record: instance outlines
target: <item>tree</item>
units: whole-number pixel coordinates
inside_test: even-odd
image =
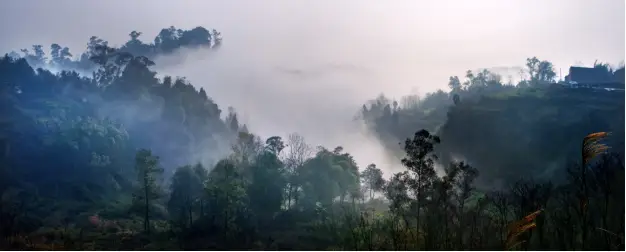
[[[459,225],[459,231],[458,242],[460,247],[464,247],[463,239],[464,237],[464,231],[466,230],[465,207],[468,200],[474,191],[474,187],[473,183],[478,175],[478,171],[474,168],[463,162],[461,162],[452,164],[453,168],[457,174],[457,178],[454,183],[454,187],[458,190],[456,197],[457,213],[456,213]]]
[[[382,171],[378,168],[377,168],[375,164],[370,164],[361,174],[361,178],[365,186],[369,191],[369,198],[373,200],[373,193],[382,191],[385,185],[385,180],[384,180]]]
[[[458,190],[456,184],[459,178],[460,170],[456,164],[453,163],[444,168],[445,174],[441,179],[435,181],[433,188],[435,192],[433,196],[433,202],[430,209],[437,219],[438,222],[443,223],[444,228],[442,234],[444,237],[443,241],[444,248],[448,248],[451,246],[450,237],[450,233],[453,222],[453,210],[457,206],[451,202]]]
[[[408,182],[408,186],[411,190],[415,198],[416,226],[416,230],[420,230],[420,217],[421,209],[429,195],[432,184],[436,181],[437,177],[434,168],[434,163],[437,157],[433,152],[435,144],[439,144],[440,140],[438,136],[432,135],[427,131],[423,129],[415,133],[414,137],[406,139],[404,148],[407,156],[401,160],[402,164],[409,170]]]
[[[474,86],[478,88],[483,88],[487,86],[487,83],[489,78],[491,74],[487,69],[482,69],[481,72],[480,70],[474,79],[473,87]]]
[[[204,183],[208,181],[209,177],[209,173],[208,172],[200,162],[193,167],[193,171],[198,180],[201,184],[203,189],[203,187]],[[197,202],[199,206],[200,215],[201,217],[205,215],[205,201],[206,195],[202,194],[199,194],[197,198]]]
[[[59,44],[53,43],[50,48],[51,50],[51,64],[55,64],[58,67],[71,67],[71,65],[69,66],[67,65],[70,64],[72,60],[71,59],[72,55],[70,52],[68,47],[61,47]]]
[[[498,226],[500,243],[502,247],[506,247],[506,237],[505,237],[507,226],[509,222],[510,208],[511,207],[510,196],[503,192],[497,191],[488,194],[487,197],[494,209],[493,213],[496,217],[496,221]]]
[[[275,155],[279,155],[281,151],[285,148],[285,145],[280,136],[274,136],[269,138],[266,141],[266,149],[267,149]]]
[[[202,99],[207,100],[208,100],[208,97],[206,91],[205,92],[204,88],[201,87],[199,93],[202,98]]]
[[[460,103],[460,96],[458,94],[454,94],[453,97],[453,102],[456,106],[457,105]]]
[[[171,194],[168,203],[168,209],[171,215],[175,216],[183,226],[191,227],[193,220],[194,205],[198,201],[200,201],[203,193],[203,181],[197,168],[189,166],[178,167],[173,175],[170,187]]]
[[[137,173],[139,187],[137,192],[134,196],[135,202],[138,204],[143,204],[144,210],[143,209],[144,221],[144,231],[149,234],[150,231],[150,210],[152,201],[159,198],[160,194],[158,185],[156,182],[157,176],[163,172],[162,168],[159,167],[159,157],[152,155],[151,150],[142,149],[137,152],[135,159],[135,169]]]
[[[51,53],[52,61],[54,62],[58,62],[59,57],[60,59],[60,54],[61,46],[55,43],[54,42],[51,46]]]
[[[211,216],[212,224],[222,228],[228,233],[235,229],[235,225],[242,217],[243,212],[248,204],[248,197],[246,193],[246,184],[241,174],[236,168],[230,160],[221,160],[216,165],[209,175],[209,180],[206,184],[206,188],[209,210],[208,212]]]
[[[403,216],[405,224],[409,229],[408,219],[407,221],[405,214],[412,199],[410,198],[408,193],[409,189],[408,180],[410,179],[407,171],[394,174],[385,187],[385,194],[386,198],[390,200],[389,210],[396,216]]]
[[[218,49],[222,42],[222,39],[221,32],[216,31],[218,30],[213,29],[211,33],[211,37],[213,38],[213,47]]]
[[[23,52],[23,57],[27,60],[29,64],[35,67],[40,67],[46,64],[47,63],[47,59],[42,45],[33,45],[32,48],[32,55],[31,52],[27,49],[21,49],[22,54]]]
[[[547,61],[541,61],[538,66],[537,79],[537,80],[545,82],[554,82],[554,78],[556,77],[556,72],[555,74],[554,68],[551,62]]]
[[[312,206],[318,203],[325,207],[331,205],[333,201],[336,197],[341,197],[342,200],[346,193],[347,184],[342,184],[345,186],[340,186],[340,182],[346,179],[344,172],[344,168],[336,163],[338,161],[335,160],[336,154],[321,147],[320,149],[313,158],[307,160],[300,169],[298,174],[300,183],[301,183],[305,202],[308,206]]]
[[[489,88],[494,88],[501,87],[502,85],[502,76],[498,74],[490,72],[489,72],[487,76],[486,85]]]
[[[248,187],[248,193],[250,201],[250,206],[252,210],[258,217],[263,228],[267,227],[274,214],[280,210],[283,203],[283,196],[286,180],[284,174],[284,168],[282,163],[277,157],[275,152],[268,150],[258,155],[255,162],[250,169],[252,174],[251,182]]]
[[[236,142],[232,147],[233,152],[231,156],[235,163],[242,168],[252,164],[257,155],[262,151],[263,145],[259,137],[249,133],[239,132]]]
[[[531,81],[535,81],[537,78],[539,70],[539,65],[540,61],[537,57],[533,57],[531,58],[527,58],[526,63],[527,70]]]
[[[461,83],[458,77],[459,76],[451,76],[449,79],[448,85],[452,91],[456,91],[461,89]]]
[[[299,169],[303,166],[305,162],[312,154],[312,149],[305,141],[304,137],[294,133],[287,136],[287,141],[285,155],[283,163],[285,164],[287,183],[287,203],[286,201],[287,207],[291,207],[293,199],[297,203],[301,185],[301,181],[299,179]]]
[[[235,112],[234,108],[230,107],[228,109],[228,114],[225,120],[231,131],[235,132],[239,132],[239,129],[240,125],[237,117],[237,113]]]
[[[150,70],[149,67],[155,63],[143,56],[134,56],[129,53],[121,53],[117,55],[115,60],[117,68],[120,71],[107,88],[106,91],[109,95],[112,93],[120,98],[126,98],[135,100],[150,92],[153,87],[158,85],[158,80],[156,77],[156,72]]]
[[[38,63],[42,64],[46,63],[47,58],[45,57],[45,53],[42,45],[33,45],[32,47],[34,52],[34,56]]]
[[[604,76],[603,77],[607,79],[612,79],[615,71],[612,66],[607,63],[603,63],[601,62],[595,61],[593,66],[595,69],[599,69],[602,70]]]
[[[472,71],[471,70],[467,70],[466,73],[465,78],[466,76],[466,80],[463,84],[466,90],[467,89],[471,86],[473,86],[475,81],[474,79],[475,77]]]
[[[552,63],[548,61],[540,61],[536,56],[531,58],[527,58],[527,62],[526,65],[528,73],[530,77],[530,82],[534,84],[538,84],[538,82],[553,82],[556,75],[554,71]]]
[[[354,193],[360,191],[360,180],[359,176],[358,167],[352,156],[348,153],[342,153],[344,148],[338,145],[328,157],[330,158],[330,163],[334,170],[338,172],[337,176],[335,179],[337,183],[339,188],[340,198],[340,202],[344,202],[345,196],[347,196],[352,192],[355,196],[356,194]]]
[[[138,41],[138,37],[143,33],[141,32],[133,31],[128,35],[131,37],[131,41],[136,42],[134,41]]]

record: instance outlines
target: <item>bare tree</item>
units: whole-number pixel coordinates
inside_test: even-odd
[[[285,149],[282,153],[282,158],[288,173],[287,198],[287,207],[290,207],[292,203],[292,198],[297,204],[297,193],[299,189],[298,176],[298,168],[302,166],[306,160],[313,155],[313,149],[305,141],[304,137],[296,133],[292,133],[287,138]]]
[[[498,227],[501,245],[504,248],[506,244],[506,229],[509,222],[510,208],[511,203],[510,200],[510,196],[500,191],[489,193],[487,197],[491,203],[493,207],[494,213],[497,219],[497,225]]]

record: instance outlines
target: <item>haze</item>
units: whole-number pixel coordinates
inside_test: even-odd
[[[83,51],[89,36],[96,35],[117,46],[128,39],[127,34],[133,30],[141,31],[143,41],[151,41],[161,28],[172,26],[186,29],[200,26],[221,31],[225,42],[218,52],[182,51],[177,55],[157,59],[157,70],[162,74],[187,77],[196,87],[204,87],[209,95],[224,109],[233,106],[252,131],[266,137],[273,135],[285,136],[292,132],[299,132],[313,145],[321,145],[331,148],[341,145],[356,158],[360,166],[374,162],[384,169],[398,164],[388,157],[376,140],[357,130],[360,125],[352,121],[363,103],[381,93],[397,98],[412,92],[423,93],[445,88],[449,75],[463,75],[466,70],[482,68],[495,69],[516,79],[526,58],[534,56],[551,61],[565,74],[569,66],[575,64],[591,65],[596,60],[616,64],[624,60],[624,0],[577,1],[572,0],[396,1],[257,1],[46,1],[22,0],[0,2],[0,50],[7,52],[37,44],[49,45],[55,43],[70,47],[75,54]]]

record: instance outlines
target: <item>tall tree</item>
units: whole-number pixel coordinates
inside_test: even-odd
[[[283,201],[284,190],[286,183],[283,164],[278,158],[275,153],[269,149],[258,155],[254,163],[251,168],[252,180],[248,187],[248,193],[250,201],[250,207],[256,214],[262,227],[266,227],[271,220],[274,214],[280,211]]]
[[[205,183],[208,181],[209,177],[209,173],[205,167],[200,163],[197,163],[193,168],[195,175],[198,179],[198,180],[201,184],[203,188]],[[199,207],[200,215],[201,217],[205,215],[205,207],[206,201],[205,203],[206,196],[203,192],[202,194],[198,195],[197,202],[197,203]]]
[[[256,156],[261,152],[263,148],[263,144],[258,136],[249,133],[239,132],[238,137],[235,143],[232,147],[233,152],[231,157],[237,166],[244,168],[252,164]]]
[[[437,135],[432,135],[426,130],[423,129],[415,133],[414,137],[406,139],[404,148],[407,156],[401,160],[402,164],[409,170],[410,174],[408,181],[408,185],[411,190],[415,198],[416,226],[416,230],[420,230],[421,216],[421,210],[428,198],[432,184],[434,183],[437,178],[434,168],[434,163],[438,157],[433,152],[435,144],[437,144],[441,141]]]
[[[150,220],[151,212],[150,212],[152,201],[159,198],[160,194],[159,187],[156,181],[158,176],[163,172],[163,169],[159,167],[159,156],[154,156],[150,150],[142,149],[136,153],[135,162],[135,169],[137,173],[139,187],[134,199],[137,204],[143,204],[144,226],[144,231],[149,234],[150,230]]]
[[[451,76],[449,79],[448,85],[452,91],[457,91],[461,89],[462,85],[458,77],[459,76]]]
[[[206,184],[206,189],[210,216],[213,221],[212,224],[224,229],[227,233],[235,229],[234,225],[243,217],[242,214],[248,205],[248,196],[246,193],[246,183],[242,175],[230,160],[221,160],[216,165],[209,175],[209,180]]]
[[[383,173],[381,169],[377,168],[375,164],[370,164],[361,174],[361,178],[366,188],[369,192],[369,198],[373,200],[373,193],[382,191],[385,185],[385,181],[383,177]]]
[[[459,234],[458,239],[459,247],[464,247],[464,233],[466,229],[465,225],[466,225],[465,213],[466,209],[465,207],[470,197],[474,191],[474,187],[473,183],[478,175],[478,171],[474,168],[463,162],[461,162],[452,164],[452,168],[451,168],[456,175],[457,179],[453,182],[455,188],[457,191],[456,197],[456,201],[457,213],[456,213],[458,224],[459,224],[458,229]]]
[[[175,216],[183,226],[191,227],[193,221],[194,203],[200,200],[203,193],[203,182],[196,172],[195,169],[190,166],[184,166],[177,169],[173,175],[170,187],[171,194],[168,203],[168,209],[171,215]]]
[[[538,75],[539,67],[540,60],[536,57],[531,57],[533,58],[527,58],[526,63],[526,65],[527,71],[531,81],[535,81],[536,80]]]
[[[301,184],[299,178],[299,170],[304,164],[307,159],[310,158],[313,153],[312,148],[305,142],[305,138],[293,132],[293,134],[288,135],[284,160],[286,177],[288,182],[286,190],[287,190],[287,207],[291,207],[292,201],[297,202],[301,187]]]

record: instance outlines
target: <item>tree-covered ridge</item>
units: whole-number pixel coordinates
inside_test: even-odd
[[[541,180],[562,178],[569,161],[577,159],[579,139],[591,132],[610,131],[616,135],[609,139],[613,151],[623,155],[624,102],[623,92],[592,89],[575,89],[556,82],[551,63],[530,57],[527,61],[528,79],[523,79],[516,85],[503,83],[500,76],[487,70],[476,73],[468,70],[465,80],[453,75],[449,80],[450,92],[438,91],[422,97],[412,96],[403,97],[398,103],[383,96],[363,107],[362,115],[372,132],[380,137],[388,148],[400,158],[403,154],[397,143],[409,136],[419,127],[437,133],[443,140],[436,150],[440,157],[442,165],[454,160],[463,160],[481,169],[482,175],[478,182],[481,187],[498,187],[514,181],[520,177],[531,177]],[[594,68],[604,69],[609,77],[621,69],[613,70],[606,64],[595,64]]]
[[[172,27],[162,29],[152,41],[145,42],[140,39],[142,32],[134,31],[129,33],[130,39],[118,48],[119,52],[129,53],[136,56],[141,56],[153,59],[158,56],[170,54],[179,49],[184,48],[196,48],[200,47],[217,49],[221,45],[222,39],[220,32],[214,29],[210,31],[205,28],[200,26],[189,30],[184,30],[171,26]],[[62,70],[76,70],[82,72],[90,72],[96,69],[97,65],[91,59],[97,47],[106,46],[111,46],[109,42],[97,36],[90,37],[84,52],[77,55],[71,53],[70,48],[54,43],[50,45],[49,54],[46,54],[46,50],[44,46],[39,44],[34,45],[30,48],[20,49],[21,53],[13,52],[8,55],[14,58],[25,58],[32,67],[39,68],[37,67],[52,68]]]
[[[102,45],[91,50],[92,60],[100,66],[92,78],[82,77],[75,72],[63,71],[57,75],[40,68],[34,71],[24,58],[16,59],[7,56],[0,58],[0,70],[3,79],[2,88],[6,123],[3,128],[5,148],[10,153],[8,162],[13,166],[20,167],[20,173],[47,174],[42,176],[25,176],[35,179],[43,179],[60,182],[58,177],[68,177],[55,169],[42,169],[36,164],[48,157],[57,160],[47,164],[65,170],[79,169],[71,175],[87,179],[97,179],[99,183],[113,183],[113,179],[103,179],[102,174],[119,170],[131,160],[122,157],[137,147],[149,147],[156,153],[162,156],[165,164],[174,166],[194,162],[216,162],[218,158],[227,154],[229,142],[235,139],[240,126],[236,119],[236,114],[231,112],[226,122],[221,119],[221,110],[207,95],[203,89],[197,90],[183,78],[164,77],[161,81],[155,77],[156,73],[149,69],[152,62],[144,56],[138,56]],[[118,180],[125,177],[118,174],[109,174]],[[85,165],[104,168],[81,169]],[[79,174],[83,172],[97,172],[102,175],[90,174]],[[212,153],[202,153],[210,149]],[[47,188],[44,192],[53,192]]]
[[[2,241],[14,244],[17,233],[21,236],[50,227],[84,226],[86,219],[95,226],[132,232],[142,230],[149,234],[155,223],[171,220],[173,229],[180,223],[187,228],[205,214],[219,215],[222,206],[226,220],[239,221],[239,216],[229,212],[241,203],[253,210],[259,223],[267,223],[281,208],[299,205],[313,206],[319,201],[329,205],[335,197],[345,198],[359,189],[358,170],[351,156],[338,148],[331,152],[322,148],[313,158],[311,148],[297,135],[290,136],[285,158],[277,158],[285,147],[280,137],[270,138],[264,143],[238,122],[236,113],[231,108],[223,121],[218,106],[211,101],[204,89],[197,90],[183,78],[166,77],[160,80],[149,67],[154,64],[148,57],[135,55],[123,49],[110,48],[105,41],[91,46],[88,56],[96,67],[93,77],[83,77],[73,71],[63,71],[57,74],[41,68],[33,69],[26,58],[6,56],[0,58],[3,112],[2,137],[2,191],[3,237],[13,237]],[[143,221],[143,228],[125,220],[123,224],[110,219],[130,220],[135,216]],[[285,203],[282,194],[288,186],[289,202]],[[317,169],[330,172],[319,179]],[[171,172],[180,166],[172,176],[163,176],[162,171]],[[232,192],[244,188],[239,197]],[[216,165],[210,169],[203,167],[212,163]]]

